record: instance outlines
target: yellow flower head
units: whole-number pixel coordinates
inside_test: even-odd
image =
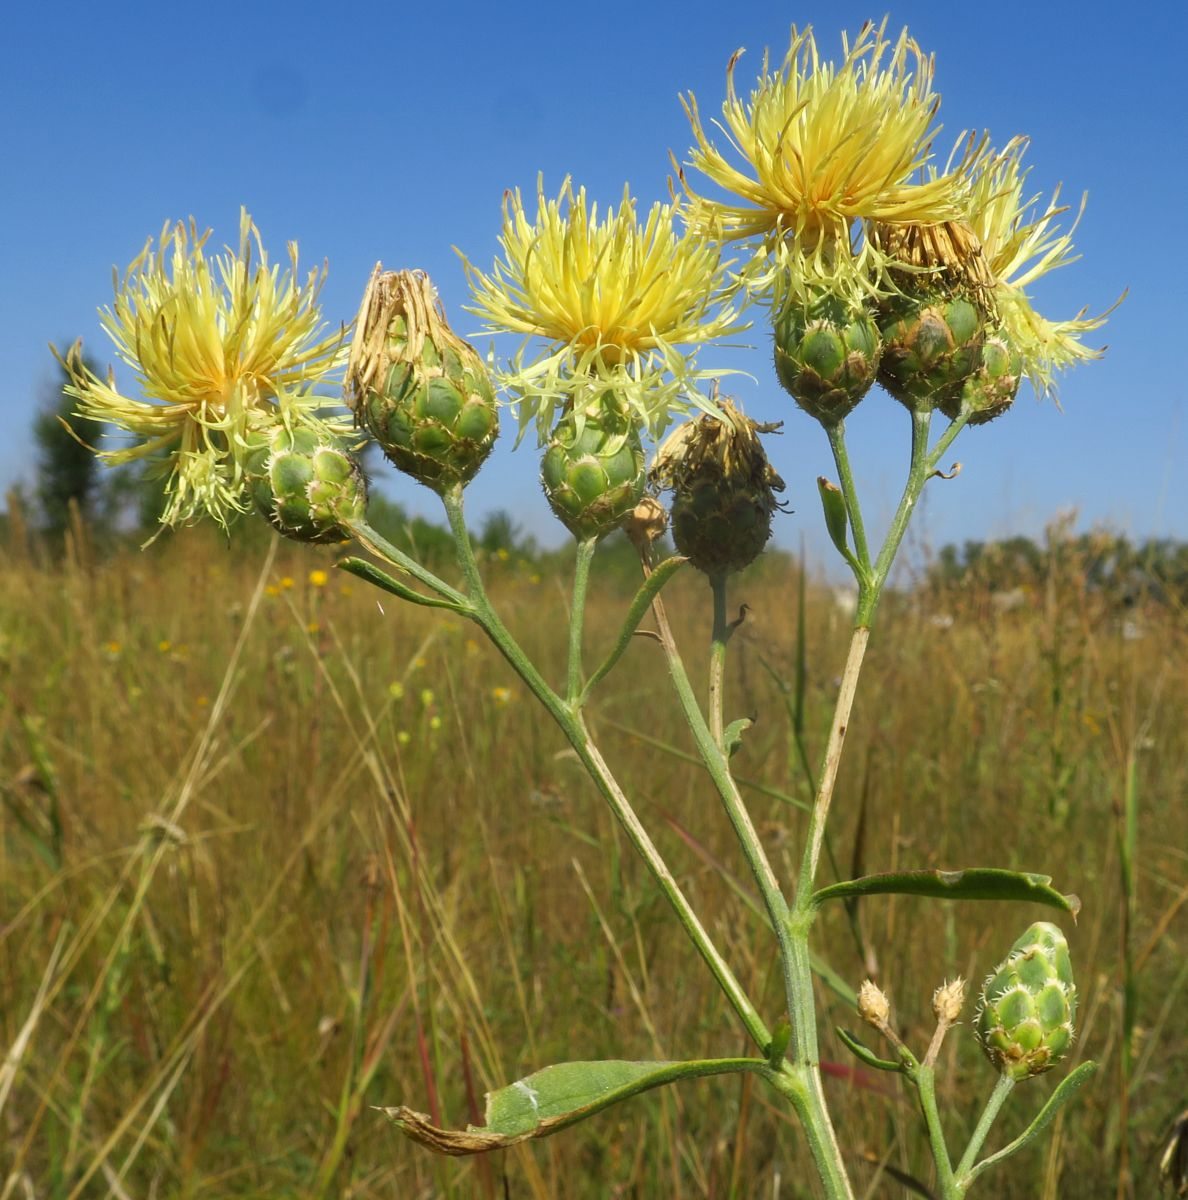
[[[1102,326],[1113,308],[1096,317],[1087,317],[1083,309],[1073,320],[1049,321],[1033,309],[1027,289],[1042,276],[1076,260],[1071,240],[1080,212],[1067,233],[1058,232],[1057,219],[1069,209],[1059,203],[1059,186],[1042,208],[1040,196],[1023,197],[1027,171],[1021,166],[1028,139],[1014,138],[999,152],[987,150],[967,160],[965,167],[967,190],[963,219],[978,240],[993,279],[993,295],[1004,332],[1013,348],[1022,356],[1023,369],[1040,397],[1054,392],[1053,373],[1081,361],[1100,358],[1103,351],[1082,345],[1080,336]]]
[[[113,465],[166,451],[170,498],[162,520],[166,525],[188,521],[207,511],[222,523],[247,507],[242,462],[247,434],[261,412],[312,421],[312,411],[324,402],[310,393],[340,361],[341,333],[326,336],[317,300],[326,272],[313,270],[302,284],[297,278],[297,245],[289,243],[290,271],[270,266],[254,224],[243,210],[238,251],[208,259],[203,252],[210,231],[199,234],[195,223],[166,225],[154,251],[152,238],[115,284],[114,304],[101,311],[101,322],[121,359],[133,369],[145,399],[130,399],[86,369],[76,345],[66,363],[81,416],[121,427],[137,440],[132,446],[99,452]]]
[[[519,190],[506,196],[500,245],[504,256],[489,276],[466,263],[475,300],[474,312],[488,321],[487,331],[524,334],[524,343],[500,381],[515,394],[522,432],[535,419],[543,443],[551,429],[557,407],[594,410],[609,390],[655,433],[665,426],[671,410],[702,403],[693,385],[708,374],[693,369],[694,347],[742,328],[724,287],[725,269],[716,246],[675,230],[676,205],[654,204],[642,227],[637,220],[635,203],[626,187],[620,205],[600,220],[597,205],[588,203],[584,187],[575,194],[567,178],[556,200],[546,198],[539,182],[536,222],[528,220]]]
[[[861,221],[934,222],[956,216],[956,180],[949,176],[913,182],[929,159],[939,98],[932,91],[933,64],[904,30],[893,44],[885,38],[885,23],[865,25],[852,46],[844,36],[842,65],[820,61],[812,31],[792,29],[790,48],[780,71],[772,72],[765,53],[762,74],[747,103],[735,91],[733,75],[741,50],[730,61],[721,130],[746,163],[741,169],[731,164],[707,136],[693,95],[684,100],[696,142],[690,164],[743,203],[715,201],[690,192],[690,227],[702,236],[749,241],[757,255],[747,275],[750,287],[779,301],[808,284],[860,297],[878,276],[879,252],[864,241],[855,249]]]

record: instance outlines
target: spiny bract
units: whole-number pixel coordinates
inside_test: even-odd
[[[717,402],[721,416],[705,414],[679,427],[662,444],[650,474],[656,487],[672,490],[671,525],[676,548],[699,570],[713,578],[743,569],[759,555],[770,537],[773,515],[778,506],[775,493],[784,489],[784,483],[770,465],[757,433],[779,427],[760,425],[745,416],[728,398]]]
[[[339,437],[314,426],[276,422],[260,426],[249,435],[246,465],[250,491],[258,509],[279,532],[295,540],[316,543],[342,542],[349,539],[348,523],[366,515],[366,484],[357,464]]]
[[[603,536],[618,527],[632,513],[643,493],[646,476],[644,455],[636,419],[608,393],[599,407],[578,415],[571,412],[558,422],[544,452],[541,468],[541,482],[552,511],[579,540]]]
[[[875,322],[862,306],[849,305],[839,298],[827,296],[806,307],[792,300],[773,324],[775,368],[780,382],[802,409],[826,425],[842,420],[862,399],[875,381],[882,350],[881,338]]]
[[[1059,928],[1046,921],[1033,924],[1015,943],[1007,957],[982,986],[975,1029],[980,1044],[997,1071],[1018,1081],[1047,1071],[1065,1056],[1075,1036],[1076,993],[1067,942]]]
[[[358,314],[347,375],[347,397],[359,423],[375,438],[388,458],[401,470],[440,493],[471,480],[491,452],[498,433],[498,413],[491,379],[476,351],[451,331],[428,276],[421,272],[383,272],[377,264]]]

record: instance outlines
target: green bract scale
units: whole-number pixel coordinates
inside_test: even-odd
[[[256,428],[249,435],[245,465],[252,497],[259,510],[279,532],[295,540],[314,543],[342,542],[349,539],[348,523],[366,515],[366,488],[362,472],[340,438],[330,430],[311,424],[277,422]]]
[[[761,426],[743,415],[729,399],[717,401],[721,416],[703,415],[675,429],[660,448],[650,476],[657,487],[672,490],[671,527],[676,547],[698,569],[712,577],[740,570],[757,558],[770,537],[773,514],[779,505],[775,495],[785,484],[770,466],[757,433],[779,427]]]
[[[990,313],[992,281],[978,241],[963,225],[947,223],[936,226],[881,226],[875,234],[881,248],[905,268],[890,271],[898,291],[885,299],[881,306],[879,328],[884,346],[877,379],[889,393],[910,409],[920,412],[959,404],[963,385],[981,366],[987,319]]]
[[[577,415],[571,411],[558,422],[545,449],[541,465],[541,483],[552,510],[578,540],[600,537],[614,530],[630,515],[642,496],[646,479],[644,455],[637,421],[607,393],[598,404]]]
[[[979,368],[963,384],[959,397],[948,397],[939,405],[946,416],[955,419],[962,411],[968,414],[967,423],[971,425],[985,424],[1006,412],[1011,406],[1020,386],[1022,374],[1022,358],[1000,328],[988,332],[982,348]]]
[[[497,405],[491,379],[477,352],[450,329],[428,276],[420,271],[383,273],[377,264],[359,311],[347,372],[347,400],[358,421],[381,446],[386,456],[401,470],[440,493],[470,481],[490,453],[498,433]]]
[[[802,409],[827,426],[843,419],[867,393],[875,381],[883,346],[877,326],[865,309],[849,306],[833,296],[806,305],[791,300],[773,322],[775,367],[780,383]]]
[[[1017,1080],[1039,1075],[1059,1062],[1066,1054],[1075,1036],[1076,991],[1066,939],[1058,927],[1046,921],[1033,924],[1016,942],[1007,957],[983,985],[975,1027],[979,1042],[998,1072]]]

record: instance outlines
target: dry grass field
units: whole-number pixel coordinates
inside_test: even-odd
[[[96,562],[83,552],[47,566],[14,539],[0,565],[0,1197],[383,1197],[802,1197],[815,1195],[798,1130],[750,1079],[708,1080],[651,1093],[558,1136],[482,1159],[438,1160],[404,1140],[375,1107],[405,1102],[451,1125],[479,1119],[484,1091],[563,1058],[728,1056],[745,1050],[728,1008],[564,744],[495,654],[461,623],[403,606],[333,569],[332,556],[263,543],[258,557],[197,530]],[[1086,586],[1085,563],[1055,548],[1043,579],[1006,605],[978,587],[888,597],[875,632],[834,810],[833,847],[842,874],[896,867],[991,865],[1046,872],[1085,903],[1070,937],[1082,1004],[1076,1059],[1097,1058],[1102,1069],[1042,1145],[1019,1156],[975,1195],[1008,1199],[1158,1196],[1158,1145],[1171,1118],[1188,1104],[1188,750],[1188,618],[1173,605],[1132,604]],[[590,726],[738,973],[773,1022],[782,1006],[773,942],[753,906],[728,826],[691,753],[656,644],[640,638],[596,694]],[[834,976],[819,986],[824,1029],[858,1023],[843,995],[871,973],[890,991],[903,1035],[920,1049],[931,1035],[930,993],[948,975],[980,980],[1029,922],[1051,915],[1034,907],[879,898],[827,912],[815,946]],[[733,589],[751,614],[731,649],[728,712],[757,718],[735,764],[772,857],[791,874],[809,792],[790,714],[797,684],[798,575],[789,558],[771,555]],[[860,1188],[876,1198],[926,1194],[931,1161],[910,1099],[893,1076],[873,1076],[827,1031],[829,1098]],[[565,577],[494,556],[491,590],[514,632],[554,680],[564,673]],[[848,631],[827,587],[807,588],[804,748],[816,764]],[[970,1128],[995,1078],[965,1026],[945,1044],[940,1098],[954,1145]],[[710,590],[689,572],[665,593],[694,677],[703,680]],[[610,645],[633,586],[621,573],[592,585],[586,645]],[[1036,1111],[1066,1067],[1018,1088],[992,1146]]]

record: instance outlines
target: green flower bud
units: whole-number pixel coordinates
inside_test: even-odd
[[[672,490],[671,527],[677,548],[697,569],[712,577],[740,570],[755,560],[770,538],[773,513],[779,507],[775,495],[785,484],[771,467],[757,434],[779,426],[761,426],[748,418],[728,400],[717,401],[721,416],[703,415],[677,428],[661,446],[650,475],[658,488]]]
[[[926,293],[908,298],[897,298],[886,305],[880,327],[884,348],[878,375],[879,381],[893,397],[910,409],[920,411],[959,402],[963,384],[979,367],[984,337],[984,321],[978,307],[967,297]]]
[[[258,509],[280,533],[295,540],[314,543],[329,543],[350,540],[347,524],[366,515],[366,489],[362,472],[338,435],[319,424],[277,422],[259,426],[249,434],[245,465],[250,492]]]
[[[401,470],[440,493],[470,481],[490,453],[498,433],[498,413],[491,379],[476,350],[452,332],[429,279],[423,272],[382,272],[378,264],[367,288],[358,317],[347,372],[347,398],[359,424],[378,442],[387,457]]]
[[[1075,1036],[1076,991],[1066,939],[1058,927],[1046,921],[1033,924],[1015,943],[1007,957],[987,979],[980,995],[975,1028],[978,1039],[990,1061],[1001,1074],[1019,1080],[1043,1073],[1060,1061],[1067,1053]]]
[[[961,412],[968,412],[968,425],[985,424],[1006,412],[1011,406],[1019,388],[1022,375],[1022,357],[1009,341],[1001,327],[988,332],[982,348],[979,368],[964,383],[959,397],[948,396],[938,405],[947,416],[954,420]]]
[[[878,328],[885,344],[877,378],[889,393],[911,410],[919,411],[959,404],[963,385],[980,367],[987,320],[993,313],[992,297],[993,279],[978,240],[969,228],[954,222],[932,226],[886,225],[876,227],[872,235],[877,245],[896,265],[889,270],[897,290],[882,303]]]
[[[642,496],[646,478],[644,456],[638,426],[634,418],[608,393],[597,406],[577,414],[570,412],[559,421],[544,451],[541,468],[541,483],[552,510],[578,540],[601,537],[617,528],[633,511]]]
[[[850,413],[874,384],[883,347],[876,323],[864,309],[848,306],[839,298],[827,296],[807,306],[790,301],[773,323],[775,367],[780,383],[802,409],[824,424],[834,424]]]

